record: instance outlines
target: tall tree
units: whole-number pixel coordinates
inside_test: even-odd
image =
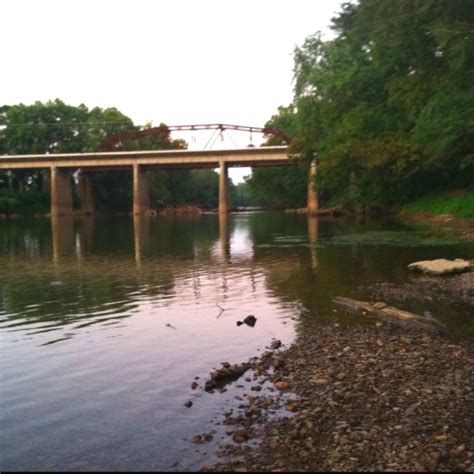
[[[338,37],[324,42],[318,34],[308,37],[303,45],[295,50],[295,105],[298,128],[294,146],[304,158],[316,154],[320,163],[317,185],[331,200],[359,208],[391,206],[439,186],[465,185],[473,182],[473,86],[474,68],[473,10],[470,0],[361,0],[356,4],[347,2],[332,23]]]

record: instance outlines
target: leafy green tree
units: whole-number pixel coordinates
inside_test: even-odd
[[[308,174],[306,161],[294,158],[293,166],[277,167],[256,167],[252,169],[252,174],[246,178],[247,192],[247,205],[268,206],[280,208],[295,207],[305,207],[307,188],[306,182]],[[278,108],[278,113],[272,116],[270,120],[264,125],[268,128],[281,128],[291,137],[296,137],[298,132],[297,114],[294,105],[290,104],[287,108],[282,106]],[[282,139],[277,136],[269,136],[264,146],[284,145]],[[295,148],[295,138],[289,152]]]
[[[296,130],[291,149],[307,160],[316,155],[319,165],[317,186],[328,201],[360,209],[389,207],[440,187],[473,184],[473,123],[474,31],[472,27],[474,11],[468,0],[361,0],[357,3],[346,3],[333,21],[336,39],[324,42],[319,34],[311,35],[295,52],[295,95],[294,102]]]
[[[164,123],[153,129],[149,124],[139,128],[133,124],[132,120],[113,107],[105,109],[97,107],[90,110],[84,105],[77,107],[67,105],[57,99],[46,103],[37,102],[32,105],[24,105],[4,106],[0,108],[0,153],[6,154],[54,153],[95,151],[102,149],[108,137],[122,137],[113,141],[113,149],[120,150],[184,149],[188,146],[184,140],[173,140],[167,126]],[[216,207],[218,199],[218,174],[211,170],[179,170],[174,171],[155,171],[150,173],[150,194],[152,206],[169,205],[173,206],[190,203],[195,203],[207,207]],[[121,212],[130,210],[132,201],[132,177],[130,172],[94,172],[92,176],[94,192],[98,208]],[[21,203],[29,202],[34,193],[40,193],[41,199],[35,194],[38,202],[44,204],[48,199],[46,193],[41,194],[42,185],[42,174],[35,170],[14,173],[13,186],[16,192],[2,194],[2,212],[22,212],[26,206]],[[11,180],[4,172],[0,177],[0,188],[8,188]],[[30,195],[21,197],[25,191]]]

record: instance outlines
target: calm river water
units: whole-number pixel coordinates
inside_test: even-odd
[[[374,281],[404,282],[409,278],[405,265],[415,260],[444,257],[473,258],[474,244],[462,244],[450,237],[432,235],[422,230],[387,221],[319,220],[301,215],[278,213],[253,213],[228,216],[225,220],[214,215],[184,218],[136,219],[126,218],[41,219],[0,221],[0,443],[0,470],[191,470],[213,461],[215,445],[223,436],[222,411],[235,403],[234,396],[247,390],[232,383],[227,392],[210,394],[190,388],[195,376],[202,387],[211,370],[225,360],[236,364],[260,353],[275,337],[290,344],[299,333],[309,331],[316,325],[338,320],[341,324],[361,324],[357,317],[334,312],[331,298],[338,295],[360,298],[367,296],[361,286]],[[473,336],[473,315],[463,309],[437,304],[416,309],[427,310],[446,323],[454,337]],[[193,435],[213,430],[214,442],[198,446],[189,442]],[[256,327],[239,326],[235,323],[251,313],[257,317]],[[190,399],[194,405],[189,409],[183,405]]]

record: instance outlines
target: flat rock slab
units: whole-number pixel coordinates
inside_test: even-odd
[[[436,275],[442,275],[456,273],[461,273],[467,271],[471,268],[470,262],[465,260],[459,259],[452,260],[442,259],[438,259],[434,260],[420,261],[409,264],[408,267],[409,270],[419,271],[427,274]]]

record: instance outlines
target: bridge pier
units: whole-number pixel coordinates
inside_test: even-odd
[[[69,170],[65,169],[61,169],[54,166],[51,169],[51,216],[69,216],[73,214],[71,180],[71,176]]]
[[[317,191],[315,187],[314,179],[316,175],[317,169],[316,161],[314,159],[310,165],[309,169],[308,178],[307,203],[307,211],[311,214],[316,213],[319,209],[319,205]]]
[[[133,214],[143,214],[150,210],[149,188],[148,185],[148,175],[146,170],[141,166],[137,164],[133,164]]]
[[[51,178],[50,169],[46,169],[41,171],[41,188],[44,193],[50,194],[51,192]]]
[[[70,256],[74,253],[74,223],[72,215],[60,216],[52,214],[51,219],[52,243],[53,262],[56,264],[60,262],[61,257]]]
[[[150,217],[138,214],[133,216],[134,232],[135,258],[136,263],[138,267],[140,267],[142,260],[143,255],[149,251],[150,245]]]
[[[84,172],[85,171],[81,169],[78,176],[78,194],[81,212],[86,215],[90,215],[95,213],[95,206],[92,188],[91,178],[89,174]]]
[[[224,161],[220,161],[219,187],[219,205],[218,207],[219,213],[228,213],[230,210],[229,201],[228,178],[228,165]]]

